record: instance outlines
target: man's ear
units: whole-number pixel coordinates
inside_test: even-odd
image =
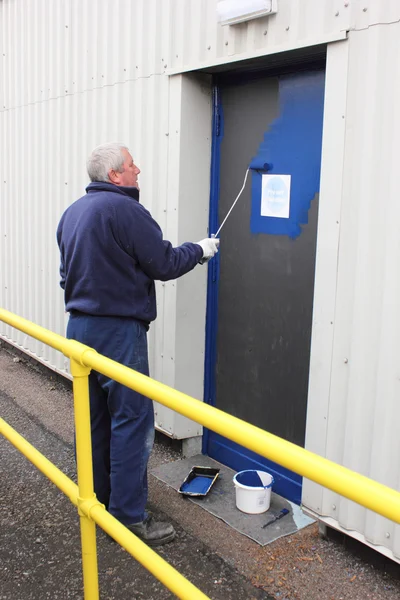
[[[118,173],[114,170],[113,169],[108,172],[108,177],[110,182],[116,184],[114,183],[118,183],[119,180]]]

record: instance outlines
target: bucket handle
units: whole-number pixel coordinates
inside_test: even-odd
[[[265,489],[267,489],[271,488],[274,483],[274,479],[272,475],[271,477],[271,481],[270,484],[261,486]]]

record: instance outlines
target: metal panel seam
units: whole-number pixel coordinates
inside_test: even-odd
[[[138,81],[166,75],[165,71],[164,72],[156,73],[146,76],[139,76],[141,77],[127,79],[123,81],[118,81],[111,84],[105,84],[101,86],[97,86],[92,88],[87,88],[83,90],[78,90],[72,93],[66,93],[62,95],[56,96],[52,96],[45,99],[18,105],[8,107],[5,109],[1,109],[0,113],[6,113],[10,111],[18,109],[41,104],[51,101],[62,99],[68,97],[72,97],[86,93],[101,90],[106,88],[113,87],[127,83],[137,82]]]

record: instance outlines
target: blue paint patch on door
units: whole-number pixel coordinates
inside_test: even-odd
[[[293,239],[297,238],[301,233],[301,224],[308,224],[308,212],[312,201],[319,189],[322,139],[322,130],[324,98],[324,81],[325,77],[323,72],[312,72],[307,74],[297,74],[280,77],[279,82],[279,93],[280,115],[266,132],[257,154],[250,163],[252,178],[252,204],[250,228],[253,234],[262,234],[286,235]],[[263,174],[291,175],[290,209],[289,218],[281,218],[261,216],[261,191]]]

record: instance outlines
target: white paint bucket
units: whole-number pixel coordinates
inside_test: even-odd
[[[238,472],[233,479],[235,487],[236,495],[236,505],[238,509],[245,513],[252,514],[258,514],[266,512],[270,508],[271,489],[275,479],[268,473],[263,471],[249,470]]]

